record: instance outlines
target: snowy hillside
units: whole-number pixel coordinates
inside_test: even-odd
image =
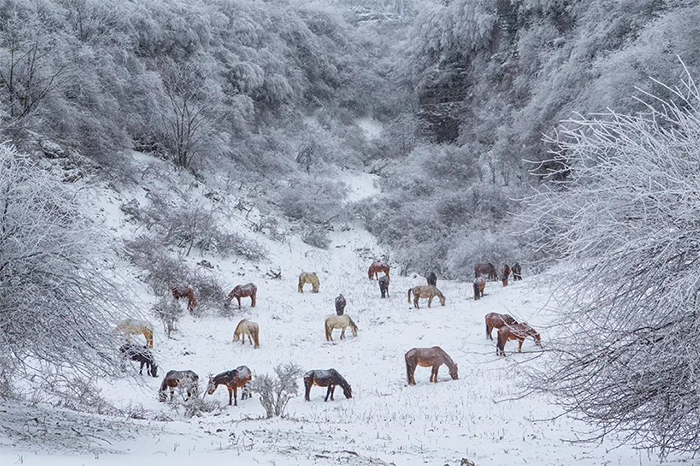
[[[407,288],[426,282],[422,276],[392,276],[390,299],[381,300],[377,282],[367,279],[368,264],[384,252],[369,233],[356,226],[331,233],[332,245],[327,251],[313,248],[294,238],[285,244],[266,241],[270,259],[261,265],[209,256],[216,273],[231,286],[252,281],[259,287],[257,308],[244,297],[242,310],[227,318],[211,314],[198,318],[186,315],[173,339],[166,339],[161,327],[156,327],[154,355],[160,367],[159,377],[129,376],[98,382],[104,397],[117,407],[145,419],[122,419],[66,413],[40,405],[30,422],[8,405],[2,427],[25,434],[2,439],[0,458],[4,464],[122,464],[126,462],[171,465],[202,461],[209,463],[233,461],[243,464],[459,464],[464,457],[480,466],[515,461],[545,465],[656,464],[631,448],[620,447],[612,440],[595,448],[569,443],[584,426],[567,417],[555,417],[561,412],[540,397],[515,398],[521,393],[520,365],[538,365],[536,347],[528,340],[522,354],[515,353],[516,343],[507,345],[507,358],[497,358],[493,342],[485,338],[484,315],[490,312],[509,313],[541,330],[546,348],[548,317],[541,312],[545,296],[533,288],[532,276],[503,288],[498,282],[489,282],[484,299],[474,302],[471,283],[438,280],[438,286],[447,297],[446,306],[413,308],[406,300]],[[266,420],[257,397],[239,402],[239,407],[227,407],[227,391],[222,387],[211,397],[222,405],[222,410],[188,420],[182,409],[158,402],[156,394],[162,377],[168,369],[193,370],[199,375],[202,391],[208,376],[246,364],[256,374],[270,373],[276,364],[294,362],[305,370],[335,368],[353,385],[353,399],[346,400],[338,389],[335,401],[324,402],[325,389],[314,387],[311,392],[311,402],[304,402],[301,379],[299,396],[290,401],[286,420]],[[407,386],[403,355],[410,348],[440,345],[459,364],[459,380],[452,381],[443,365],[437,384],[428,383],[429,369],[417,368],[415,386]],[[117,207],[127,195],[87,186],[81,195],[116,238],[132,236],[134,227]],[[332,343],[324,340],[324,317],[334,313],[333,301],[342,292],[348,301],[346,312],[359,326],[359,336],[340,340],[337,330]],[[233,329],[241,317],[260,323],[260,349],[232,342]],[[345,175],[353,200],[377,193],[371,175]],[[319,294],[296,292],[298,274],[302,271],[317,271],[321,281]],[[32,443],[32,434],[45,434],[54,422],[70,428],[47,444]],[[141,297],[144,316],[155,298],[139,287],[131,289]],[[263,273],[273,267],[281,268],[282,280],[266,279]],[[136,273],[126,262],[114,273],[123,277]],[[239,218],[231,218],[231,228],[242,230]],[[202,259],[195,254],[189,261]]]

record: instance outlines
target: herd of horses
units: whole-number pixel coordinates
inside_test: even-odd
[[[127,336],[127,342],[119,348],[124,359],[140,363],[139,374],[146,366],[147,374],[155,378],[158,374],[158,366],[150,350],[154,345],[152,324],[144,320],[128,318],[121,322],[114,330]],[[526,323],[520,323],[508,314],[489,313],[485,316],[486,338],[493,340],[492,331],[497,329],[496,354],[505,357],[505,346],[508,341],[518,341],[518,351],[521,352],[524,341],[530,337],[541,347],[541,338],[538,332]],[[458,380],[458,366],[442,348],[435,346],[430,348],[413,348],[404,354],[408,385],[416,385],[414,373],[418,366],[431,368],[430,382],[437,383],[439,369],[443,364],[447,366],[452,380]],[[205,394],[214,394],[219,385],[225,385],[229,392],[229,404],[237,405],[238,389],[242,390],[241,400],[251,397],[247,386],[253,376],[248,366],[240,366],[210,377]],[[310,401],[309,395],[312,386],[325,387],[327,391],[324,401],[333,400],[335,387],[340,385],[346,398],[352,398],[352,388],[345,378],[334,368],[325,370],[319,369],[306,372],[303,377],[305,388],[305,400]],[[169,392],[172,401],[176,389],[180,390],[186,400],[198,394],[199,376],[191,370],[170,370],[165,376],[159,388],[158,397],[161,402],[167,401]],[[516,263],[511,267],[505,263],[499,272],[491,262],[475,265],[474,300],[483,298],[487,280],[500,281],[505,288],[510,277],[515,281],[522,280],[520,264]],[[358,335],[358,326],[345,312],[347,301],[341,293],[335,300],[336,315],[329,315],[324,322],[326,341],[333,341],[332,332],[337,329],[341,329],[340,340],[345,339],[345,331],[349,327],[354,337]],[[428,309],[435,297],[445,307],[446,297],[437,287],[437,275],[433,271],[426,276],[427,284],[413,287],[408,289],[408,303],[413,298],[413,306],[420,310],[419,299],[428,299]],[[260,347],[259,325],[247,319],[241,319],[234,330],[233,343],[241,340],[244,345],[247,337],[250,344],[256,349]],[[391,267],[384,261],[374,261],[368,271],[368,279],[378,281],[381,298],[389,297],[390,273]],[[241,309],[241,298],[251,298],[251,308],[256,306],[257,287],[253,282],[233,287],[228,296],[229,304],[235,297]],[[305,285],[310,284],[314,293],[319,293],[320,281],[315,272],[301,272],[298,282],[298,292],[302,294]],[[187,298],[187,309],[191,311],[198,305],[193,289],[172,287],[171,292],[175,300]],[[144,335],[147,345],[139,345],[130,342],[130,335]]]

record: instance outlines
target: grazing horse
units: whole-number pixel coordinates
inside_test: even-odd
[[[486,281],[483,277],[479,277],[473,282],[474,300],[478,300],[482,297],[484,296],[484,292],[486,283]]]
[[[237,407],[237,392],[238,388],[243,388],[251,380],[252,376],[250,369],[246,366],[239,366],[236,369],[224,372],[209,378],[208,388],[206,393],[210,395],[214,394],[219,385],[226,385],[229,393],[229,406],[232,406],[232,398],[233,400],[233,405]],[[242,391],[242,400],[250,396],[247,391]]]
[[[256,305],[257,286],[252,283],[248,283],[243,285],[238,285],[232,289],[228,296],[229,302],[231,302],[235,297],[241,310],[241,297],[251,297],[251,307],[255,307]]]
[[[502,269],[501,267],[501,279],[503,286],[504,287],[508,285],[508,280],[511,273],[511,271],[510,267],[506,264],[505,263]]]
[[[175,388],[179,388],[186,391],[186,396],[185,400],[189,400],[190,396],[198,396],[198,386],[199,378],[197,374],[190,370],[179,371],[171,370],[165,376],[161,384],[159,392],[159,401],[163,402],[167,401],[167,391],[169,388],[170,394],[170,400],[172,401],[174,394]]]
[[[254,344],[254,348],[259,348],[259,326],[256,322],[249,321],[246,319],[242,319],[238,324],[234,332],[233,338],[233,342],[236,342],[240,339],[242,339],[242,344],[245,344],[245,336],[247,335],[251,345]]]
[[[328,387],[328,388],[324,402],[330,398],[334,402],[334,391],[336,386],[340,385],[347,400],[348,399],[352,398],[352,390],[350,385],[337,370],[332,368],[327,370],[312,370],[305,373],[303,377],[305,386],[305,401],[310,401],[310,396],[309,398],[311,387],[314,385],[321,387]]]
[[[346,305],[347,304],[345,299],[343,295],[341,293],[339,296],[335,298],[335,307],[337,316],[339,316],[343,315]]]
[[[144,365],[147,367],[147,374],[155,378],[157,375],[158,367],[154,359],[153,355],[146,346],[130,343],[126,343],[120,347],[120,352],[125,359],[140,362],[140,370],[139,372],[142,376]]]
[[[386,262],[380,261],[374,261],[370,266],[368,272],[368,276],[370,280],[378,278],[378,272],[382,272],[388,277],[390,274],[390,266]]]
[[[499,331],[497,345],[497,355],[505,356],[505,344],[510,340],[518,340],[518,352],[521,352],[524,341],[528,336],[533,337],[535,343],[538,347],[542,347],[541,342],[541,338],[538,332],[536,331],[526,323],[519,323],[512,325],[506,325],[500,328]]]
[[[445,297],[435,286],[429,285],[424,286],[417,286],[408,290],[408,303],[412,302],[411,301],[411,294],[413,294],[414,298],[413,302],[415,307],[419,309],[419,298],[428,299],[428,306],[430,309],[433,298],[437,296],[442,306],[445,306]]]
[[[513,281],[518,281],[522,280],[521,269],[521,265],[517,262],[513,265],[512,269]]]
[[[493,264],[489,263],[482,263],[475,265],[474,270],[476,279],[480,276],[484,276],[488,279],[493,281],[497,281],[498,277],[496,268]]]
[[[379,277],[378,282],[380,290],[381,295],[381,299],[389,296],[389,291],[390,279],[388,276],[384,275],[384,276]]]
[[[172,295],[175,300],[178,300],[182,298],[187,298],[188,302],[187,307],[188,311],[192,312],[196,306],[197,302],[193,289],[190,286],[185,289],[174,287],[172,287],[171,290]]]
[[[329,341],[333,341],[332,337],[332,333],[334,329],[342,329],[340,339],[345,339],[345,331],[348,326],[351,328],[352,333],[354,337],[357,337],[358,328],[352,319],[347,315],[344,314],[340,316],[334,316],[332,315],[326,318],[324,326],[325,330],[326,340]]]
[[[486,331],[486,335],[488,339],[493,340],[492,335],[492,330],[495,328],[499,330],[505,326],[513,326],[519,323],[511,316],[507,314],[490,313],[485,316]]]
[[[426,278],[427,278],[427,284],[429,285],[436,286],[437,280],[437,274],[436,276],[435,272],[430,272]]]
[[[130,336],[140,334],[144,336],[146,340],[148,348],[153,348],[154,344],[153,331],[153,326],[147,321],[130,318],[127,318],[118,325],[114,331],[126,334],[127,341],[130,341]]]
[[[299,277],[298,286],[298,292],[303,294],[303,288],[305,284],[310,283],[312,286],[312,293],[318,293],[319,291],[320,282],[318,277],[315,272],[302,272]]]
[[[407,380],[409,385],[416,385],[414,374],[417,366],[426,367],[432,367],[430,382],[438,383],[438,373],[439,367],[443,364],[448,366],[450,376],[454,380],[458,380],[458,365],[454,363],[450,356],[438,346],[430,348],[414,348],[408,351],[405,355],[405,359],[407,375]]]

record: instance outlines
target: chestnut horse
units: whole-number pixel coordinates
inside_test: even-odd
[[[197,305],[197,301],[193,290],[190,286],[185,289],[178,288],[176,287],[172,287],[171,290],[172,295],[175,300],[178,300],[182,298],[187,298],[188,302],[187,307],[188,311],[192,312]]]
[[[126,343],[120,347],[120,352],[124,358],[141,363],[140,364],[140,375],[142,375],[144,366],[147,366],[147,374],[155,378],[157,375],[158,367],[151,352],[146,346],[130,343]]]
[[[250,369],[246,366],[239,366],[236,369],[224,372],[209,378],[208,388],[206,393],[210,395],[214,394],[219,385],[226,385],[229,393],[229,406],[232,406],[232,398],[233,400],[233,405],[237,407],[237,392],[238,388],[243,388],[253,378]],[[249,395],[246,390],[242,394],[242,399],[246,399]]]
[[[329,396],[333,402],[335,386],[340,385],[346,398],[348,399],[352,398],[352,390],[350,385],[337,370],[332,368],[327,370],[312,370],[305,373],[303,378],[305,387],[305,401],[310,401],[310,391],[312,386],[315,385],[321,387],[328,387],[328,389],[324,401],[328,401]]]
[[[148,348],[153,348],[154,344],[153,331],[152,325],[147,321],[130,318],[127,318],[116,327],[115,331],[118,332],[124,333],[129,341],[131,335],[142,334],[146,340]]]
[[[493,340],[492,335],[492,330],[495,328],[499,330],[505,326],[511,326],[519,323],[511,316],[507,314],[490,313],[485,316],[486,331],[486,335],[488,339]]]
[[[347,302],[342,294],[339,295],[339,296],[335,298],[335,307],[337,316],[340,316],[344,314],[344,310],[346,306]]]
[[[474,300],[478,300],[482,297],[484,296],[484,292],[486,283],[486,281],[483,277],[479,277],[473,282]]]
[[[310,283],[312,286],[312,293],[318,293],[319,291],[320,282],[318,277],[315,272],[302,272],[299,277],[298,286],[298,292],[303,294],[303,288],[305,284]]]
[[[508,280],[510,276],[511,272],[511,271],[510,267],[506,264],[505,263],[502,269],[501,267],[501,280],[504,287],[508,285]]]
[[[238,324],[234,332],[233,338],[233,342],[237,342],[239,339],[242,339],[242,344],[245,344],[245,336],[247,335],[249,340],[252,346],[254,343],[254,348],[259,348],[259,326],[256,322],[249,321],[246,319],[242,319]]]
[[[427,278],[427,284],[429,285],[436,286],[437,281],[437,277],[435,273],[436,272],[430,272],[426,278]]]
[[[442,293],[435,286],[429,285],[422,286],[417,286],[408,290],[408,302],[411,303],[411,295],[413,292],[414,298],[413,302],[415,308],[419,309],[419,298],[428,299],[428,306],[430,309],[433,298],[437,296],[442,306],[445,306],[445,301],[446,299]]]
[[[380,290],[381,295],[381,299],[389,296],[389,291],[390,279],[388,276],[384,275],[384,276],[379,277],[378,282]]]
[[[368,276],[370,280],[378,278],[378,272],[382,272],[388,277],[390,274],[390,266],[386,263],[382,261],[374,261],[370,266],[368,272]]]
[[[430,382],[438,383],[438,373],[439,367],[443,364],[448,366],[450,376],[454,380],[458,380],[458,366],[445,351],[438,346],[430,348],[414,348],[408,351],[405,356],[408,385],[416,385],[414,374],[417,366],[426,367],[432,367]]]
[[[513,265],[512,269],[513,281],[518,281],[522,280],[521,269],[521,265],[517,262]]]
[[[484,276],[488,279],[493,281],[497,281],[498,279],[497,271],[494,265],[490,263],[482,263],[475,265],[474,270],[476,279],[480,276]]]
[[[160,386],[159,395],[159,401],[163,402],[167,401],[167,391],[169,388],[170,394],[170,400],[172,401],[174,394],[175,388],[180,388],[186,391],[186,401],[192,396],[197,396],[198,392],[198,386],[199,378],[197,374],[190,370],[180,371],[171,370],[166,375]]]
[[[255,307],[256,305],[257,286],[252,283],[248,283],[243,285],[238,285],[232,289],[228,296],[229,302],[236,298],[240,309],[241,309],[241,297],[251,297],[251,307]]]
[[[521,352],[524,341],[527,337],[533,337],[535,343],[538,347],[542,347],[541,342],[541,338],[538,332],[536,331],[526,323],[520,323],[512,325],[506,325],[500,328],[497,343],[497,355],[505,356],[505,344],[510,340],[518,340],[518,352]]]

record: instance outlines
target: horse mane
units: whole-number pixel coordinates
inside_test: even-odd
[[[247,319],[242,319],[238,324],[234,331],[234,334],[239,334],[239,336],[241,331],[241,327],[245,321],[246,323],[247,321]]]
[[[347,381],[337,370],[333,369],[332,368],[333,374],[334,376],[338,378],[338,383],[345,391],[349,386],[350,388],[350,385]]]
[[[444,296],[440,290],[435,287],[436,295],[439,297],[444,299]]]
[[[456,365],[452,359],[442,348],[438,347],[437,347],[443,356],[445,360],[446,365],[451,369],[456,366]]]

